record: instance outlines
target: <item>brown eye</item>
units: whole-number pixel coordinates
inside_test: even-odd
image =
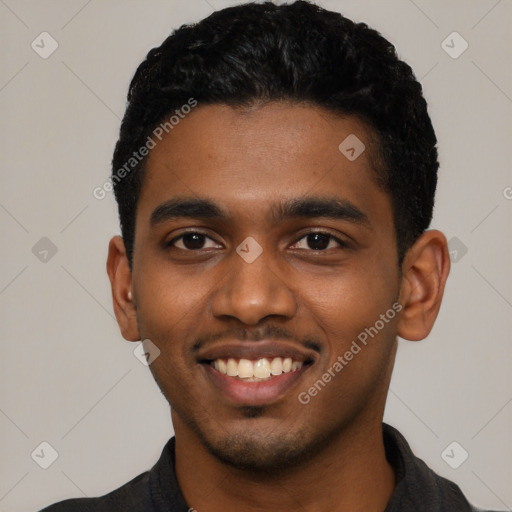
[[[347,247],[348,245],[344,242],[338,238],[329,233],[325,232],[311,232],[306,234],[294,244],[294,248],[303,249],[307,249],[317,251],[322,251],[329,248],[337,247]],[[334,241],[335,245],[331,245]]]
[[[328,247],[330,240],[332,236],[320,233],[311,233],[306,236],[308,247],[315,250],[322,250]]]
[[[166,244],[167,246],[184,250],[189,251],[196,251],[202,249],[215,247],[217,246],[216,242],[203,233],[197,232],[190,232],[181,235],[173,239]],[[210,242],[209,246],[204,245],[208,242]]]

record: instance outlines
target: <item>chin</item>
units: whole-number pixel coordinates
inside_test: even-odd
[[[211,444],[206,442],[205,445],[209,452],[224,464],[237,469],[255,473],[269,473],[293,467],[303,462],[307,451],[303,445],[298,446],[296,438],[293,443],[284,442],[282,438],[276,440],[268,439],[264,440],[256,439],[249,434],[227,435],[222,444]]]
[[[319,435],[314,435],[310,432],[288,429],[285,434],[275,423],[271,428],[252,428],[247,422],[230,432],[222,431],[213,436],[197,431],[203,444],[210,454],[227,466],[252,473],[274,473],[300,466],[319,454],[329,443],[331,436]],[[260,416],[261,412],[252,410],[245,413],[249,422]]]

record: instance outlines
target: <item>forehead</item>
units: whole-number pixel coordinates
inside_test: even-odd
[[[177,197],[194,197],[211,199],[222,206],[224,212],[238,215],[239,219],[249,218],[256,219],[260,213],[268,218],[268,208],[275,210],[278,203],[308,196],[337,197],[368,211],[368,216],[376,215],[391,222],[391,208],[388,196],[377,186],[369,152],[375,147],[375,137],[363,123],[354,117],[341,117],[319,108],[306,105],[274,102],[266,105],[249,109],[235,109],[226,105],[200,105],[173,127],[151,151],[148,157],[138,209],[137,221],[147,222],[158,205]]]

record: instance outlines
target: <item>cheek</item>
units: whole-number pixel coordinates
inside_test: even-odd
[[[378,390],[392,362],[392,350],[395,344],[397,315],[392,306],[398,293],[398,269],[390,266],[383,258],[376,258],[371,261],[365,260],[342,269],[336,276],[324,281],[322,289],[310,286],[309,302],[305,307],[312,312],[316,325],[322,329],[327,340],[325,357],[317,378],[325,378],[329,380],[328,389],[320,400],[330,404],[327,408],[335,408],[342,402],[349,408],[356,408],[370,396]]]
[[[391,307],[398,294],[398,269],[392,268],[381,259],[375,258],[374,262],[362,259],[339,269],[339,272],[327,279],[318,280],[313,278],[303,281],[302,289],[299,293],[305,302],[304,307],[311,312],[313,319],[326,333],[332,340],[339,340],[342,344],[340,349],[366,328],[373,326],[386,311]]]
[[[374,405],[380,403],[377,399],[393,362],[393,348],[395,344],[397,314],[392,307],[396,288],[376,274],[371,276],[354,271],[336,282],[330,281],[323,291],[321,300],[316,300],[312,295],[309,307],[317,327],[321,329],[326,340],[324,356],[315,376],[310,383],[310,388],[301,390],[311,397],[318,396],[312,400],[311,410],[321,411],[322,422],[335,421],[345,411],[356,411],[373,400]]]
[[[206,273],[196,277],[188,277],[178,269],[170,270],[154,265],[142,273],[145,278],[139,282],[137,288],[138,305],[137,314],[141,336],[151,339],[159,347],[161,351],[175,356],[186,348],[183,340],[190,340],[204,319],[208,301],[208,294],[211,284]]]
[[[191,355],[190,346],[201,327],[207,305],[207,285],[204,280],[186,278],[177,271],[170,272],[167,268],[155,265],[144,272],[144,281],[140,282],[137,291],[137,296],[140,307],[136,309],[141,337],[150,339],[160,350],[159,357],[154,360],[150,366],[151,373],[166,398],[181,410],[188,404],[196,402],[197,398],[192,395],[192,388],[195,360]]]

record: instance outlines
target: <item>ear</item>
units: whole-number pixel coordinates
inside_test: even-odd
[[[446,238],[440,231],[431,230],[422,234],[406,254],[402,267],[402,280],[399,301],[403,307],[398,324],[397,334],[402,338],[413,341],[423,340],[430,332],[438,315],[444,291],[445,284],[450,270],[450,258]]]
[[[123,240],[120,236],[116,236],[110,239],[107,262],[107,271],[111,285],[113,304],[115,314],[122,336],[129,341],[136,341],[140,340],[136,316],[136,308],[133,295],[132,286],[132,276]]]

